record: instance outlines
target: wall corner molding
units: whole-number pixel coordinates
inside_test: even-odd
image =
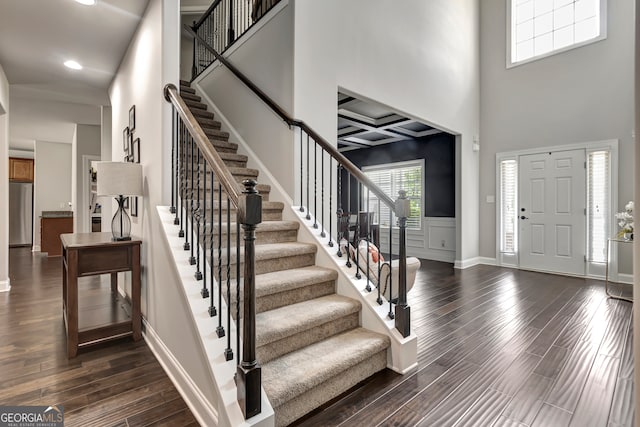
[[[11,288],[10,283],[10,278],[5,279],[7,280],[1,281],[0,282],[0,293],[5,292],[9,292]]]

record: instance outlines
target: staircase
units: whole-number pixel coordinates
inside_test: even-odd
[[[257,188],[263,199],[263,221],[256,229],[256,302],[257,358],[262,368],[262,385],[274,409],[276,426],[285,426],[329,401],[387,366],[387,350],[390,344],[388,337],[359,327],[361,306],[359,301],[336,294],[337,271],[315,265],[316,245],[297,241],[299,222],[282,220],[284,203],[269,201],[269,186],[259,184]],[[180,94],[233,175],[240,182],[246,178],[257,179],[258,171],[246,167],[248,157],[237,154],[237,144],[228,142],[228,133],[220,131],[220,125],[187,82],[180,81]],[[230,275],[234,278],[237,262],[243,263],[243,255],[237,260],[232,248]],[[213,225],[213,236],[226,236],[227,226]],[[201,240],[206,246],[211,225],[202,225]],[[235,243],[236,223],[231,223],[232,236],[231,245]],[[227,301],[235,314],[236,298],[232,293],[231,301]],[[217,197],[212,206],[214,215],[218,215]],[[224,218],[229,205],[222,203]],[[221,240],[226,246],[226,237]],[[222,256],[226,260],[225,250]]]

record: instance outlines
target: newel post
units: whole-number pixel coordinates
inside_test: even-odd
[[[238,217],[244,231],[245,254],[244,259],[244,276],[243,327],[243,350],[242,359],[237,368],[237,398],[246,420],[247,419],[261,412],[261,369],[256,359],[256,306],[255,283],[255,234],[256,226],[262,221],[262,198],[256,189],[257,182],[253,180],[243,180],[245,188],[239,200]]]
[[[399,197],[395,203],[395,214],[398,219],[399,233],[399,287],[398,300],[395,309],[395,326],[404,338],[410,335],[410,308],[407,303],[406,254],[406,224],[407,218],[410,214],[410,202],[404,190],[399,190]]]

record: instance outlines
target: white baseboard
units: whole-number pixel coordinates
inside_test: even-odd
[[[149,347],[184,400],[199,423],[204,426],[218,426],[218,414],[216,409],[206,398],[194,382],[146,320],[147,319],[143,319],[143,336]]]
[[[464,260],[455,260],[454,265],[454,269],[464,269],[472,267],[478,265],[496,265],[496,259],[488,257],[475,257]]]
[[[635,283],[634,282],[634,278],[633,274],[618,273],[618,283],[631,284]]]
[[[33,245],[32,248],[32,252],[41,252],[41,246],[39,245]]]
[[[9,292],[11,288],[10,283],[10,278],[5,279],[7,280],[1,281],[0,282],[0,292]]]

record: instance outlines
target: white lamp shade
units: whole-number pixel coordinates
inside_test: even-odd
[[[96,167],[97,171],[97,192],[98,196],[116,196],[120,195],[127,196],[134,196],[143,195],[142,176],[142,165],[136,163],[114,162],[98,162]]]

